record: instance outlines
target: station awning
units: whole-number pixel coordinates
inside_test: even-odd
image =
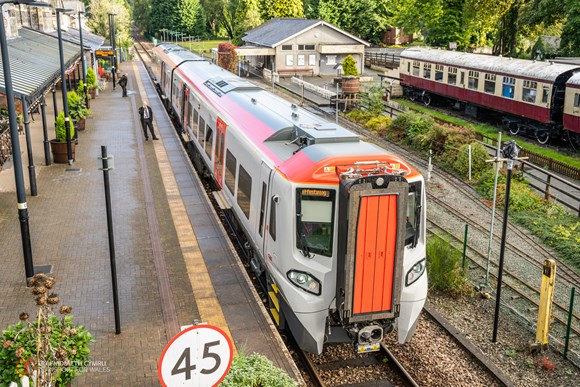
[[[277,53],[276,52],[274,48],[263,47],[247,46],[241,46],[243,47],[236,48],[236,51],[239,56],[273,56]]]
[[[85,29],[84,28],[82,32],[83,36],[83,45],[86,50],[95,51],[103,46],[105,39],[104,37],[94,34],[90,32]],[[63,40],[80,45],[80,34],[78,29],[72,28],[65,29],[62,30],[62,36]],[[46,33],[58,38],[58,34],[57,31],[51,31]]]
[[[17,98],[25,95],[31,105],[41,98],[45,91],[60,79],[60,65],[58,40],[52,36],[22,27],[19,31],[19,36],[8,40],[8,52],[14,92]],[[70,69],[80,58],[80,46],[64,41],[63,46],[63,52],[65,68]],[[5,85],[4,74],[0,71],[0,92],[5,94]],[[3,60],[0,56],[0,64]]]

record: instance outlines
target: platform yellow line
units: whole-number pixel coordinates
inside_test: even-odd
[[[169,204],[170,209],[187,270],[193,293],[202,322],[219,327],[232,339],[235,355],[237,351],[232,336],[217,297],[201,252],[192,226],[184,204],[179,193],[179,189],[163,143],[163,139],[158,132],[161,141],[154,141],[153,144]],[[142,81],[135,61],[133,62],[134,74],[136,74],[137,85],[142,98],[146,98]]]

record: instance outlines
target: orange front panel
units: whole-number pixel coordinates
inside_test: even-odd
[[[397,195],[383,195],[381,196],[362,196],[359,211],[356,246],[355,262],[353,314],[372,313],[391,310],[392,300],[397,219]]]

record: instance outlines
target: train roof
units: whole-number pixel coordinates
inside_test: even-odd
[[[568,85],[573,85],[573,87],[578,88],[580,88],[580,72],[579,72],[575,74],[570,78],[568,79],[567,84]]]
[[[409,177],[418,175],[417,171],[399,158],[390,154],[385,150],[372,144],[362,141],[358,135],[337,124],[329,122],[310,112],[275,95],[189,51],[172,44],[163,44],[156,47],[163,51],[173,63],[180,64],[178,70],[220,113],[220,118],[229,125],[233,122],[245,135],[247,141],[253,144],[263,155],[271,160],[291,181],[311,181],[313,172],[319,163],[323,163],[338,156],[342,160],[353,162],[374,160],[383,161],[388,158],[401,165]],[[329,175],[321,180],[328,181]],[[310,172],[310,180],[306,177]],[[337,176],[332,173],[335,181]]]
[[[562,74],[580,69],[580,66],[575,65],[556,63],[549,61],[536,61],[497,56],[485,55],[443,50],[423,47],[413,47],[403,51],[400,57],[414,60],[425,61],[447,65],[472,69],[486,71],[491,73],[495,73],[535,79],[553,82]]]

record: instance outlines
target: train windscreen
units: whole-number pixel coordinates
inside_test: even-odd
[[[335,205],[335,191],[331,190],[301,188],[297,190],[296,246],[305,256],[309,257],[313,254],[318,254],[331,257],[333,253],[334,207]]]
[[[405,245],[411,245],[411,247],[415,247],[418,241],[419,235],[421,216],[421,183],[412,183],[409,187],[409,191],[407,205],[406,224]]]

